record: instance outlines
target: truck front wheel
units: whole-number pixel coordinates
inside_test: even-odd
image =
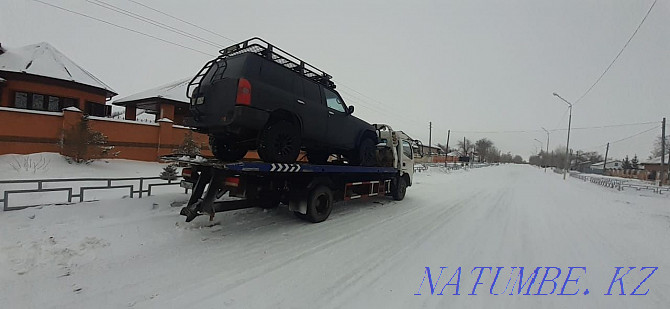
[[[399,201],[403,199],[404,199],[406,193],[407,183],[404,177],[400,176],[393,181],[392,190],[392,195],[394,199]]]

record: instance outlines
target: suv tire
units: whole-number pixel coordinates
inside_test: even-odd
[[[376,150],[376,146],[373,139],[368,137],[364,137],[352,156],[351,163],[355,165],[366,166],[377,166]]]
[[[247,149],[239,146],[224,138],[211,136],[209,138],[210,149],[216,158],[222,161],[237,161],[243,159],[247,152]]]
[[[299,130],[293,123],[285,120],[279,120],[265,126],[261,133],[259,138],[258,149],[259,156],[263,161],[273,163],[295,163],[300,152],[301,144],[301,138]]]

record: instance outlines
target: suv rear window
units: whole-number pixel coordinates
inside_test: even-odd
[[[244,68],[246,57],[231,57],[224,60],[222,59],[217,60],[217,63],[212,66],[207,73],[203,79],[202,82],[204,85],[212,83],[219,79],[226,77],[240,77]]]

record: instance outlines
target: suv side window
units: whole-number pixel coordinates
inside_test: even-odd
[[[403,147],[403,154],[409,158],[412,159],[413,157],[413,153],[411,145],[406,141],[403,140],[402,143]]]
[[[343,113],[345,112],[345,108],[342,101],[341,100],[338,95],[328,89],[324,88],[324,92],[326,101],[328,107],[332,109]]]

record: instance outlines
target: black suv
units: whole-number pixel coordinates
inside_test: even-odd
[[[375,154],[377,135],[373,126],[353,116],[354,106],[346,106],[331,80],[331,76],[259,38],[252,38],[219,51],[222,55],[207,63],[189,84],[187,94],[191,100],[190,111],[192,116],[186,123],[197,131],[209,135],[212,152],[219,160],[236,161],[244,157],[248,150],[256,149],[262,161],[278,163],[292,163],[296,161],[301,150],[305,150],[310,164],[325,164],[331,154],[343,155],[350,164],[370,166],[375,164]]]

